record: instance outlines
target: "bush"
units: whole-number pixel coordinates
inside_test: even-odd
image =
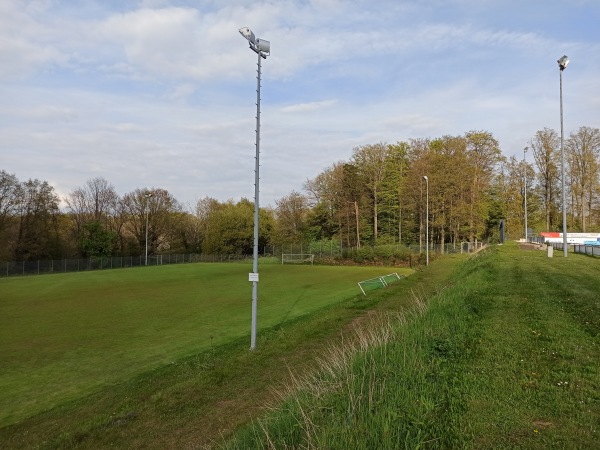
[[[352,248],[348,248],[343,250],[341,258],[344,260],[353,262],[359,264],[392,265],[411,264],[416,258],[412,255],[410,249],[402,245],[394,244],[387,244],[389,245],[365,246],[358,249]]]

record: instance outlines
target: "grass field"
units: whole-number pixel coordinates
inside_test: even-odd
[[[184,357],[249,335],[251,295],[247,264],[190,264],[179,265],[0,279],[0,426],[11,424],[69,400],[78,399],[104,386],[116,383],[153,368],[163,366]],[[382,268],[264,265],[260,270],[258,329],[274,326],[359,294],[357,281],[387,272]]]

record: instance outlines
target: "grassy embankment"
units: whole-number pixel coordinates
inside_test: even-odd
[[[353,342],[334,347],[321,361],[320,371],[308,377],[295,376],[274,404],[275,411],[238,433],[237,437],[221,446],[228,449],[265,448],[371,449],[432,448],[502,449],[597,448],[600,433],[600,260],[578,255],[549,259],[544,252],[518,250],[514,243],[501,248],[494,248],[466,263],[454,277],[454,284],[430,298],[416,296],[413,309],[400,315],[383,316],[359,332]]]

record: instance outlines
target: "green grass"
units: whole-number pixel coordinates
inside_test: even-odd
[[[578,255],[549,259],[544,252],[520,251],[513,243],[501,248],[494,248],[468,262],[452,277],[453,283],[433,296],[415,295],[415,306],[397,314],[382,317],[360,330],[356,337],[329,351],[316,372],[304,377],[296,377],[282,389],[271,414],[264,416],[221,446],[228,449],[266,448],[391,449],[432,448],[498,449],[597,448],[600,424],[600,260]]]
[[[251,295],[251,283],[247,281],[250,267],[246,264],[191,264],[3,279],[0,282],[0,426],[13,424],[68,401],[75,401],[116,383],[129,380],[139,374],[171,364],[186,356],[209,350],[249,335]],[[258,329],[268,329],[355,296],[360,292],[356,282],[383,273],[381,268],[264,265],[260,268]]]

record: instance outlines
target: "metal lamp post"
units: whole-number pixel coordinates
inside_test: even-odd
[[[527,212],[527,180],[526,155],[525,157],[527,150],[528,152],[529,147],[525,147],[524,150],[524,160],[523,158],[524,166],[524,220],[525,242],[528,242],[528,233]]]
[[[423,178],[426,182],[426,264],[428,267],[429,263],[429,212],[428,191],[428,176],[423,176]]]
[[[255,187],[254,210],[254,236],[253,259],[253,272],[249,274],[249,280],[252,281],[252,309],[251,332],[251,343],[250,350],[254,350],[256,343],[257,311],[258,291],[258,251],[259,229],[259,165],[260,143],[260,100],[261,78],[261,60],[270,55],[270,42],[262,39],[256,38],[253,32],[247,26],[239,29],[240,34],[249,42],[249,48],[258,54],[257,75],[257,100],[256,104],[257,108],[256,117],[256,138],[255,145],[256,149],[255,160]]]
[[[148,192],[143,195],[146,199],[145,205],[146,213],[146,217],[145,238],[145,264],[147,267],[148,263],[148,237],[149,215],[149,208],[148,199],[154,196],[154,194],[150,192]]]
[[[562,198],[562,208],[563,224],[562,228],[563,236],[563,252],[565,258],[568,254],[567,229],[566,208],[565,178],[564,148],[563,114],[562,85],[562,73],[569,63],[569,58],[565,55],[558,59],[557,62],[559,66],[560,80],[560,115],[561,137],[561,176]]]

